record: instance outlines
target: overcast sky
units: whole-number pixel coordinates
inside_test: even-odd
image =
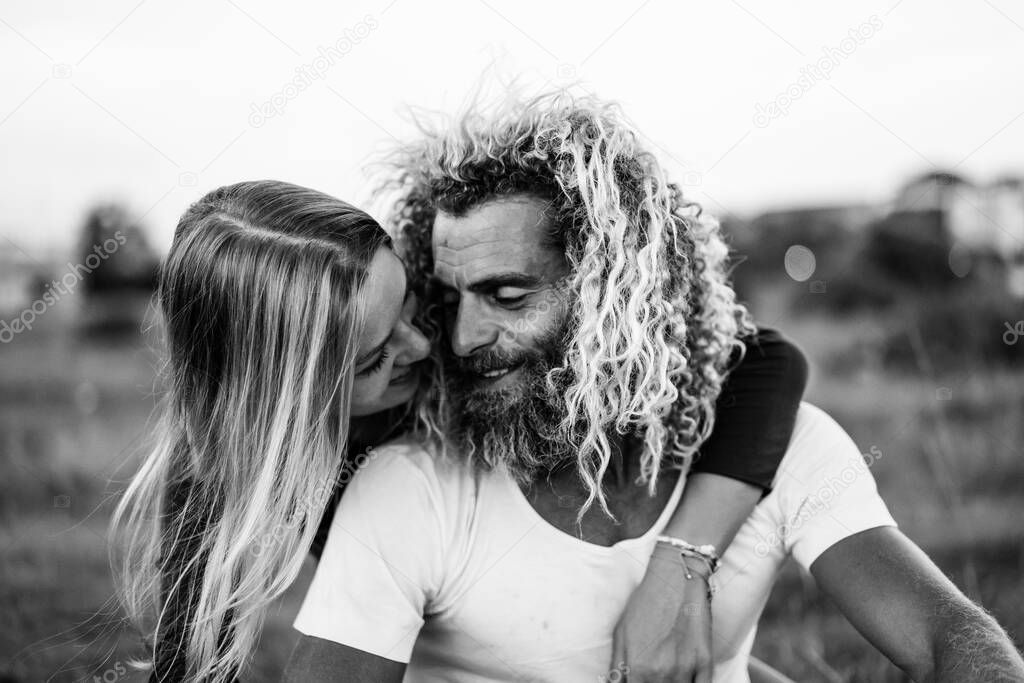
[[[253,0],[132,0],[82,3],[23,1],[0,5],[0,236],[26,250],[69,243],[91,202],[121,198],[141,217],[160,248],[166,247],[178,215],[205,190],[237,180],[270,177],[305,184],[358,203],[366,198],[365,161],[392,138],[409,135],[402,108],[413,105],[449,111],[458,106],[489,64],[533,88],[562,86],[575,80],[601,96],[618,100],[669,168],[713,212],[748,212],[792,204],[888,200],[908,175],[949,166],[979,181],[1024,170],[1024,6],[1011,0],[930,2],[923,0],[847,3],[754,1],[685,3],[659,0],[608,3],[466,0],[444,3],[386,0],[316,2]],[[317,67],[318,49],[340,44],[344,51],[306,90],[282,94],[289,81]],[[251,108],[274,99],[280,112],[260,119]]]

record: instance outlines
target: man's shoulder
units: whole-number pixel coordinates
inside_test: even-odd
[[[775,503],[766,508],[777,512],[773,528],[765,531],[768,538],[781,538],[787,551],[806,569],[825,551],[839,541],[865,530],[883,526],[895,526],[895,522],[878,492],[872,469],[884,454],[874,445],[863,455],[852,439],[840,425],[824,411],[804,402],[799,409],[791,443],[781,464],[771,497]]]
[[[410,433],[396,438],[377,446],[367,447],[361,464],[357,458],[356,464],[362,470],[373,471],[381,468],[404,469],[429,471],[432,467],[436,450],[432,445],[417,438]]]
[[[862,461],[862,457],[857,447],[847,432],[827,412],[812,404],[803,401],[799,406],[792,436],[786,453],[780,465],[775,485],[784,484],[787,477],[800,481],[806,481],[807,477],[827,467],[834,467],[839,463]]]
[[[790,450],[796,446],[810,443],[819,444],[827,442],[845,441],[850,439],[849,435],[830,414],[813,404],[803,401],[799,407],[790,446]]]
[[[442,557],[463,557],[472,538],[473,523],[480,498],[471,466],[446,458],[439,450],[409,437],[403,437],[369,450],[360,461],[362,465],[341,497],[331,534],[368,548],[392,565],[401,568],[404,575],[423,578],[422,588],[433,596],[447,570]]]
[[[377,495],[387,492],[389,497],[400,496],[412,490],[424,490],[440,494],[462,485],[473,478],[472,468],[464,463],[442,453],[439,447],[431,443],[423,441],[412,435],[405,435],[369,449],[352,460],[357,470],[351,485],[352,490]]]

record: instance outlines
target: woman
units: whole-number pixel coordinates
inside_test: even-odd
[[[148,604],[158,605],[157,658],[173,661],[167,654],[181,648],[190,656],[167,679],[225,680],[247,657],[258,637],[264,607],[293,581],[311,544],[322,509],[310,505],[310,492],[335,482],[349,436],[349,418],[408,402],[417,388],[412,366],[430,350],[423,336],[409,323],[415,303],[406,297],[404,272],[383,229],[365,213],[316,191],[276,182],[250,182],[221,188],[203,198],[182,216],[160,278],[159,305],[166,325],[168,393],[159,442],[130,486],[114,520],[130,532],[123,577],[129,614],[141,618]],[[385,326],[391,333],[385,349],[370,348]]]
[[[182,216],[160,278],[158,302],[166,326],[168,392],[157,445],[144,462],[115,513],[113,524],[129,532],[120,576],[128,613],[153,640],[153,678],[162,681],[228,681],[236,677],[254,651],[266,606],[294,581],[315,538],[329,497],[339,495],[363,444],[378,442],[408,426],[405,417],[420,383],[415,364],[429,354],[428,342],[412,323],[417,301],[407,293],[406,276],[386,234],[365,212],[313,190],[275,181],[257,181],[223,187],[205,196]],[[764,471],[773,473],[784,450],[803,386],[802,357],[789,345],[766,336],[765,351],[740,364],[734,375],[736,391],[723,393],[722,412],[715,432],[725,458],[706,451],[703,461],[706,472],[721,461],[724,475],[764,483]],[[708,534],[718,530],[726,542],[750,510],[720,501],[713,485],[685,497],[680,507],[701,508]],[[771,425],[757,419],[740,427],[751,445],[737,451],[724,435],[769,403],[775,408]],[[361,418],[365,431],[356,438],[353,418]],[[791,412],[779,424],[779,403]],[[156,622],[146,620],[155,607]]]

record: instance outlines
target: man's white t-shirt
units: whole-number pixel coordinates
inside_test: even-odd
[[[663,514],[646,534],[604,548],[560,531],[539,516],[510,477],[502,471],[476,473],[467,465],[438,459],[411,440],[401,440],[375,450],[376,456],[352,481],[339,504],[319,566],[294,624],[298,631],[408,664],[405,681],[511,681],[592,682],[609,675],[613,630],[630,596],[642,579],[657,538],[678,503],[685,480],[681,477]],[[794,433],[770,493],[759,504],[724,555],[714,581],[717,591],[713,601],[715,681],[748,681],[747,662],[759,617],[779,570],[790,555],[805,568],[834,543],[867,529],[894,524],[862,456],[848,435],[824,412],[806,403],[799,408]]]

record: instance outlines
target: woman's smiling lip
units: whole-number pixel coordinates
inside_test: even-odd
[[[403,383],[410,379],[414,374],[414,370],[410,367],[400,374],[393,374],[389,384],[392,385]]]

